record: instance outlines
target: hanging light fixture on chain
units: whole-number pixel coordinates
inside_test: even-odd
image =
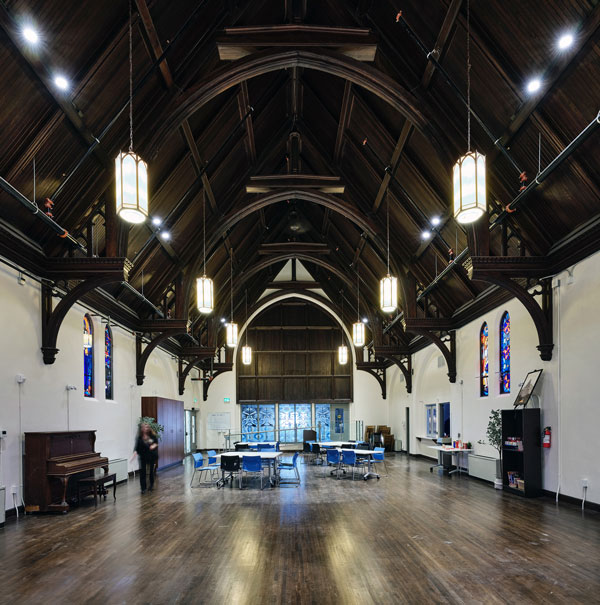
[[[357,322],[353,324],[353,342],[355,346],[365,346],[365,328],[364,323],[360,321],[360,281],[359,277],[358,262],[357,265]]]
[[[348,360],[348,348],[344,344],[344,337],[343,326],[341,332],[341,344],[338,349],[338,361],[340,365],[345,365]],[[344,294],[342,290],[342,312],[341,317],[342,327],[344,320],[344,315],[343,311],[344,307]]]
[[[245,292],[246,320],[246,335],[245,340],[246,344],[242,347],[242,351],[241,355],[242,359],[242,363],[245,365],[250,365],[252,358],[252,350],[250,346],[248,346],[248,333],[249,329],[248,318],[247,295],[247,289]]]
[[[230,290],[231,312],[230,321],[226,327],[226,343],[228,347],[233,347],[237,346],[238,340],[238,325],[233,320],[233,250],[231,247],[230,254],[230,263],[231,267],[230,278]]]
[[[129,136],[130,142],[128,151],[119,153],[115,160],[116,206],[116,213],[125,221],[136,224],[144,222],[148,216],[148,183],[147,164],[133,151],[133,81],[132,36],[132,9],[130,0],[129,5]]]
[[[197,307],[199,312],[203,314],[209,314],[212,312],[214,304],[213,297],[213,283],[211,279],[206,277],[206,253],[205,230],[205,211],[206,207],[204,191],[202,196],[203,204],[203,258],[204,262],[203,277],[197,279]]]
[[[382,310],[387,313],[391,313],[396,309],[398,304],[397,283],[397,278],[390,275],[389,266],[390,253],[389,222],[389,194],[386,194],[386,209],[387,231],[387,276],[380,280],[380,306]]]
[[[458,159],[453,169],[454,197],[454,216],[457,221],[464,224],[473,222],[480,218],[487,209],[486,198],[485,163],[485,155],[475,151],[471,151],[471,138],[470,75],[471,66],[470,59],[470,4],[467,0],[467,128],[467,153]]]

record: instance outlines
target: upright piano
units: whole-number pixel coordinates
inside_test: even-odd
[[[96,430],[45,432],[25,432],[25,511],[30,512],[69,512],[69,500],[75,499],[78,479],[94,475],[95,469],[103,468],[108,474],[108,459],[95,452]]]

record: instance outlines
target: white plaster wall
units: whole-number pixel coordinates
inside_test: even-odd
[[[21,412],[21,432],[88,429],[97,429],[96,450],[109,458],[129,458],[132,452],[137,419],[141,412],[141,397],[154,395],[183,400],[186,407],[192,407],[196,383],[188,382],[185,397],[178,396],[177,363],[165,351],[155,350],[147,361],[145,385],[138,387],[135,383],[135,337],[118,326],[112,325],[114,348],[114,400],[106,401],[104,394],[104,326],[100,317],[93,317],[95,353],[95,398],[83,398],[83,363],[82,332],[84,309],[76,304],[68,313],[60,329],[57,346],[60,350],[53,365],[44,365],[41,352],[41,298],[39,284],[28,279],[25,285],[18,285],[16,272],[0,264],[0,333],[3,337],[0,352],[0,428],[7,431],[7,436],[0,441],[1,453],[0,483],[7,486],[6,508],[13,508],[12,485],[20,489],[19,468],[19,400]],[[20,387],[16,380],[16,374],[23,374],[27,379]],[[75,386],[77,390],[67,392],[66,384]]]
[[[597,392],[597,365],[600,358],[600,325],[596,302],[600,295],[600,254],[595,254],[553,279],[554,344],[553,359],[547,363],[542,361],[536,348],[538,340],[534,324],[522,305],[514,299],[484,315],[457,331],[457,383],[449,384],[446,366],[438,367],[439,350],[431,345],[413,355],[413,395],[407,397],[404,383],[388,380],[388,388],[391,424],[394,430],[402,430],[405,402],[409,400],[411,408],[411,453],[433,456],[425,441],[421,444],[415,437],[425,434],[425,417],[424,408],[426,404],[449,401],[451,405],[451,430],[453,439],[461,438],[474,444],[476,454],[496,456],[494,448],[476,443],[484,438],[490,410],[511,408],[521,383],[529,371],[540,368],[544,370],[536,391],[539,396],[542,426],[552,426],[552,448],[543,450],[543,488],[577,498],[583,495],[581,479],[587,478],[589,482],[587,500],[600,503],[600,472],[594,452],[600,420],[600,408]],[[499,321],[505,309],[509,311],[511,319],[511,394],[499,394]],[[484,398],[479,396],[479,332],[483,321],[487,321],[489,329],[489,351],[490,395]]]

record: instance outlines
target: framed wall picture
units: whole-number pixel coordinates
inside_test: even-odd
[[[521,405],[524,407],[526,406],[543,370],[539,369],[540,370],[533,370],[527,374],[514,403],[514,407],[517,407]]]

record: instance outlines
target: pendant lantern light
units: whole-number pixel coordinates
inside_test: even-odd
[[[380,309],[388,314],[396,310],[398,303],[398,293],[397,278],[390,275],[389,266],[389,260],[390,256],[389,247],[389,194],[386,194],[386,201],[387,233],[387,276],[380,280]]]
[[[242,348],[242,363],[245,365],[250,365],[252,358],[252,350],[250,346],[248,346],[247,337],[249,329],[249,324],[246,327],[246,344]],[[247,300],[247,289],[245,293],[246,313],[246,322],[248,321]]]
[[[214,304],[213,295],[213,283],[211,279],[206,277],[206,254],[205,231],[205,196],[203,191],[202,199],[203,201],[203,246],[204,268],[203,275],[201,278],[197,278],[197,307],[199,312],[203,314],[209,314],[212,312]]]
[[[355,346],[365,346],[365,328],[364,323],[360,321],[360,281],[359,277],[358,264],[357,265],[357,322],[353,324],[353,342]]]
[[[344,333],[342,327],[341,334],[341,344],[338,348],[338,363],[341,365],[345,365],[348,360],[348,348],[344,344]],[[344,294],[342,290],[342,310],[341,321],[343,326],[344,318],[343,310],[344,308]]]
[[[238,324],[233,322],[233,248],[230,251],[230,263],[231,267],[230,276],[230,291],[231,313],[231,321],[227,324],[226,329],[226,342],[228,347],[233,347],[237,346],[238,342]]]
[[[130,0],[129,5],[129,134],[130,142],[128,151],[119,153],[115,160],[116,206],[116,212],[124,220],[130,223],[142,223],[148,218],[148,181],[147,164],[133,151],[133,78],[132,55],[132,9]]]
[[[485,155],[481,154],[476,151],[471,151],[471,135],[470,120],[471,116],[470,99],[470,71],[471,67],[470,58],[470,4],[468,0],[467,5],[467,129],[467,153],[458,159],[453,169],[454,201],[454,217],[460,223],[467,224],[475,221],[481,217],[487,209],[486,196]]]

